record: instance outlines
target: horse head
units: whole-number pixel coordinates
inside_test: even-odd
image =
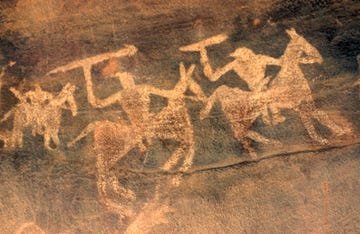
[[[72,112],[72,116],[76,116],[77,114],[77,107],[76,102],[74,97],[74,93],[76,89],[76,86],[69,83],[67,83],[63,88],[60,93],[56,98],[61,102],[59,102],[61,108],[70,110]]]
[[[293,28],[286,30],[287,33],[290,37],[290,41],[288,45],[287,49],[285,53],[292,59],[296,59],[299,60],[299,63],[308,64],[317,63],[321,64],[323,61],[323,59],[321,55],[317,49],[308,42],[305,38],[301,36],[296,32],[294,28]]]

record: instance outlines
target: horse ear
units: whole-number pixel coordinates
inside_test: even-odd
[[[291,29],[286,29],[287,34],[291,37],[293,37],[297,35],[297,33],[294,28],[289,28]]]
[[[186,71],[186,75],[188,78],[191,77],[192,73],[193,73],[195,68],[195,64],[191,64],[191,65],[187,72]]]
[[[180,77],[183,78],[186,76],[186,72],[185,67],[182,61],[179,65]]]

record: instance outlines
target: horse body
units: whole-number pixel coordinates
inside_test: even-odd
[[[184,171],[188,169],[192,164],[193,155],[195,150],[193,127],[186,107],[184,98],[179,97],[177,98],[169,99],[168,107],[166,107],[159,113],[153,117],[152,125],[151,130],[153,137],[160,139],[174,139],[180,143],[179,147],[174,151],[172,155],[165,164],[162,169],[167,171],[174,167],[180,159],[181,155],[186,154],[184,162],[181,168]]]
[[[311,45],[302,37],[298,35],[294,32],[289,30],[288,32],[290,36],[291,34],[291,39],[284,53],[280,59],[282,65],[279,73],[271,83],[268,90],[273,90],[275,95],[277,93],[280,95],[276,95],[281,99],[281,105],[288,107],[295,107],[304,101],[307,102],[313,102],[312,94],[311,89],[306,78],[305,78],[301,69],[299,66],[300,63],[306,64],[315,63],[322,63],[322,58],[316,48]]]
[[[98,177],[97,184],[100,200],[107,206],[122,214],[129,216],[132,211],[124,205],[120,205],[113,202],[108,195],[108,187],[119,196],[128,200],[134,200],[137,196],[129,189],[127,189],[120,185],[115,174],[110,169],[133,148],[138,146],[140,151],[144,151],[148,148],[143,144],[144,137],[150,144],[152,138],[167,139],[173,139],[179,142],[180,146],[175,150],[163,167],[163,170],[169,170],[175,166],[183,154],[185,154],[185,160],[180,170],[187,170],[192,164],[195,147],[192,124],[186,106],[184,93],[188,87],[196,94],[204,95],[201,91],[200,87],[189,79],[194,69],[194,64],[187,72],[182,62],[180,65],[180,80],[172,90],[159,90],[147,85],[138,85],[127,93],[121,92],[118,94],[122,101],[120,104],[126,111],[131,123],[130,125],[125,125],[120,122],[98,121],[91,123],[72,141],[67,145],[71,147],[78,141],[93,132],[95,152],[97,157],[97,171]],[[153,92],[158,95],[168,98],[168,104],[159,114],[150,114],[147,110],[150,103],[149,95]]]
[[[344,127],[347,129],[343,129],[332,121],[325,112],[317,109],[313,99],[311,89],[299,65],[300,64],[322,63],[323,59],[318,50],[314,47],[302,37],[296,33],[295,29],[286,30],[291,39],[281,59],[281,70],[270,85],[266,92],[272,93],[274,102],[268,104],[272,114],[274,123],[279,123],[285,121],[285,117],[281,116],[280,111],[282,109],[292,109],[298,113],[311,139],[322,144],[326,144],[328,141],[322,137],[316,132],[312,119],[313,118],[317,119],[322,124],[329,128],[333,132],[339,135],[351,131],[350,127]]]
[[[206,103],[205,108],[201,111],[200,116],[201,119],[208,115],[213,105],[217,101],[219,101],[224,114],[229,123],[235,139],[241,143],[246,151],[249,153],[252,158],[256,159],[257,157],[255,150],[251,147],[250,140],[251,139],[255,141],[267,144],[279,144],[279,142],[275,140],[269,139],[250,129],[257,118],[267,111],[267,105],[273,101],[271,93],[264,91],[259,92],[251,91],[247,91],[237,88],[233,88],[223,85],[216,89],[212,95],[208,99]]]
[[[18,104],[6,114],[2,121],[4,121],[12,115],[14,116],[13,123],[13,127],[10,139],[9,149],[22,148],[23,146],[23,132],[26,127],[32,127],[32,135],[38,134],[44,136],[44,147],[52,151],[53,149],[50,145],[51,139],[57,148],[60,144],[60,141],[58,137],[58,134],[61,123],[61,109],[70,109],[74,117],[77,113],[77,108],[73,93],[76,87],[69,84],[67,84],[62,90],[59,95],[52,99],[50,99],[39,97],[40,101],[36,100],[30,100],[30,102],[21,102]],[[30,96],[25,94],[24,96]],[[43,93],[47,92],[41,91]]]

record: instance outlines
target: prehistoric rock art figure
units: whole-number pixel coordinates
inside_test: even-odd
[[[1,147],[5,149],[9,149],[10,146],[11,148],[11,132],[6,130],[1,130],[0,133],[0,141],[4,142],[3,143],[3,147]],[[3,80],[2,80],[6,73],[6,69],[9,67],[11,67],[17,63],[13,61],[10,61],[9,64],[6,65],[1,68],[0,79],[0,99],[1,97],[1,91],[3,84]]]
[[[352,131],[349,126],[342,128],[333,122],[324,111],[318,110],[315,105],[312,95],[310,87],[299,65],[300,64],[322,63],[322,57],[315,47],[306,41],[302,36],[298,35],[294,29],[286,30],[291,39],[284,53],[281,57],[281,69],[279,73],[269,86],[268,91],[273,93],[277,98],[275,102],[268,104],[272,113],[273,122],[278,123],[285,121],[285,117],[280,114],[280,110],[284,108],[292,109],[298,113],[311,139],[325,145],[328,141],[319,135],[317,133],[312,122],[312,118],[314,118],[327,127],[338,136]]]
[[[196,65],[191,65],[187,71],[181,62],[179,66],[180,74],[180,79],[173,89],[169,90],[162,90],[156,94],[168,98],[168,105],[158,114],[152,116],[151,136],[162,139],[174,139],[180,143],[180,145],[161,169],[168,171],[172,169],[178,162],[183,154],[185,154],[185,158],[183,164],[180,169],[182,171],[186,171],[192,166],[194,153],[195,153],[195,145],[193,127],[186,107],[185,98],[190,98],[184,95],[187,89],[191,91],[196,95],[194,99],[197,101],[204,101],[206,98],[199,85],[190,78]]]
[[[184,163],[181,169],[186,171],[191,165],[194,152],[194,147],[193,130],[190,119],[185,106],[185,98],[184,93],[188,87],[194,93],[202,97],[205,97],[200,88],[196,83],[189,79],[194,69],[193,64],[187,72],[184,65],[180,63],[180,80],[173,90],[163,90],[144,84],[136,85],[132,75],[127,72],[120,72],[113,74],[107,74],[113,77],[117,77],[122,85],[123,89],[115,93],[104,99],[100,99],[95,96],[93,90],[91,71],[92,66],[102,61],[116,57],[131,56],[135,54],[137,50],[134,46],[129,46],[114,53],[108,53],[73,62],[67,65],[57,68],[48,74],[65,71],[79,67],[83,68],[86,85],[88,101],[94,108],[102,108],[117,103],[119,103],[130,121],[130,125],[125,125],[119,122],[101,121],[94,122],[88,125],[73,141],[67,145],[73,146],[76,142],[90,133],[94,131],[94,141],[97,158],[98,179],[97,183],[100,199],[104,204],[128,216],[131,212],[127,207],[118,205],[108,198],[108,186],[114,192],[120,196],[129,200],[135,199],[135,194],[131,191],[120,186],[115,175],[111,172],[111,168],[134,147],[138,146],[141,151],[147,150],[144,141],[149,144],[152,138],[170,139],[174,139],[180,142],[180,146],[173,154],[163,168],[165,170],[169,170],[176,165],[182,154],[186,153]],[[151,94],[162,96],[169,99],[168,106],[157,115],[149,113]]]
[[[263,90],[267,88],[270,78],[265,76],[265,70],[268,65],[280,65],[280,60],[267,56],[259,54],[255,54],[252,50],[244,47],[237,48],[237,49],[229,55],[235,59],[223,67],[217,68],[214,73],[207,54],[207,47],[224,42],[228,38],[225,34],[221,34],[190,45],[179,48],[180,51],[187,52],[200,52],[200,61],[203,67],[203,71],[206,77],[211,81],[215,81],[217,80],[226,73],[232,70],[238,75],[239,79],[243,79],[247,84],[249,88],[255,95]],[[270,124],[271,120],[267,109],[263,107],[261,115],[263,120],[266,124]]]
[[[3,144],[2,148],[5,149],[10,149],[11,145],[11,131],[5,130],[4,132],[3,129],[0,133],[0,141],[4,142],[3,143]]]
[[[205,97],[197,83],[190,79],[192,73],[195,67],[192,65],[187,72],[182,62],[180,65],[180,80],[172,90],[163,90],[144,84],[140,85],[136,85],[131,74],[124,72],[115,74],[123,86],[122,90],[103,100],[96,98],[93,92],[91,77],[91,73],[85,73],[90,76],[85,76],[87,84],[87,88],[89,103],[95,107],[104,107],[115,103],[119,103],[126,113],[132,125],[125,125],[108,121],[98,121],[90,124],[68,145],[71,146],[76,142],[90,133],[94,131],[94,141],[97,154],[98,182],[98,187],[100,196],[107,206],[113,206],[110,199],[107,198],[107,184],[121,196],[131,200],[135,199],[135,195],[131,191],[121,187],[118,185],[116,176],[110,172],[111,167],[127,153],[128,151],[137,146],[142,150],[147,149],[143,143],[145,139],[150,145],[152,138],[169,139],[173,139],[180,142],[180,146],[175,151],[163,168],[165,170],[169,170],[176,165],[182,155],[186,152],[184,163],[180,170],[186,170],[192,165],[195,143],[193,137],[193,128],[185,104],[185,92],[188,88],[200,98]],[[163,109],[159,114],[152,114],[149,112],[150,102],[150,93],[168,98],[168,106]],[[112,147],[113,150],[108,150],[109,142],[119,142]],[[126,214],[127,210],[117,207],[117,209]]]
[[[60,144],[60,141],[58,137],[61,121],[61,109],[69,109],[74,117],[77,113],[77,108],[73,94],[76,87],[68,83],[63,88],[55,98],[51,93],[44,91],[38,86],[36,86],[35,90],[22,94],[14,88],[10,88],[10,91],[18,98],[20,102],[6,114],[0,122],[6,121],[10,116],[14,115],[13,128],[11,134],[10,143],[7,141],[7,146],[12,150],[16,148],[23,148],[23,132],[26,127],[31,127],[33,135],[39,134],[44,136],[44,145],[49,151],[54,149],[50,146],[51,140],[57,148]]]
[[[269,82],[269,78],[265,78],[265,71],[267,65],[280,65],[280,60],[267,56],[259,54],[255,54],[252,50],[244,47],[238,48],[232,53],[229,55],[235,59],[223,67],[217,68],[214,72],[209,61],[206,48],[213,45],[218,44],[226,40],[227,36],[223,34],[219,35],[215,36],[193,44],[186,46],[180,48],[180,51],[194,51],[200,53],[200,61],[203,67],[203,71],[206,77],[211,81],[215,81],[217,80],[226,73],[232,70],[235,71],[238,76],[246,82],[248,86],[251,91],[259,90],[259,87],[264,89],[264,85]]]
[[[220,87],[210,98],[202,114],[203,119],[211,108],[213,100],[219,99],[223,106],[223,110],[225,115],[229,120],[235,136],[252,155],[256,155],[249,145],[249,142],[243,139],[249,138],[264,143],[270,143],[269,139],[263,138],[260,134],[250,131],[248,135],[246,133],[254,119],[262,114],[263,119],[266,124],[277,124],[285,121],[285,117],[280,114],[280,110],[284,108],[292,109],[298,112],[307,131],[312,140],[322,143],[327,143],[327,140],[318,135],[315,130],[312,120],[314,118],[327,127],[333,132],[339,135],[352,131],[349,126],[344,126],[343,129],[331,120],[326,113],[316,108],[313,100],[311,90],[298,64],[322,63],[322,58],[318,51],[302,37],[298,35],[294,29],[286,30],[291,39],[282,57],[277,59],[261,55],[255,55],[251,50],[244,48],[239,48],[232,54],[236,59],[232,62],[213,72],[208,60],[206,50],[207,46],[223,42],[227,37],[223,35],[219,35],[185,47],[180,48],[181,51],[199,51],[201,56],[200,61],[204,68],[204,73],[210,81],[214,81],[230,70],[234,70],[239,76],[247,82],[251,92],[247,92],[237,89],[232,89],[224,87]],[[265,78],[265,69],[268,64],[280,65],[282,66],[280,71],[276,78],[269,84],[269,78]],[[241,128],[235,126],[239,124],[233,119],[237,116],[246,120],[240,122]],[[236,108],[230,105],[237,105],[240,110],[236,110]],[[227,94],[227,92],[235,94],[233,95]],[[263,100],[266,98],[273,101]],[[230,99],[225,101],[226,97]],[[255,102],[252,100],[261,100]],[[242,96],[242,100],[238,98]],[[249,124],[245,124],[247,120]]]
[[[15,65],[17,63],[14,61],[10,61],[9,63],[1,68],[0,79],[0,95],[1,93],[1,87],[3,86],[3,82],[2,78],[3,78],[6,72],[5,72],[8,67],[11,67]]]
[[[212,95],[208,99],[203,110],[200,112],[200,119],[204,119],[209,113],[213,105],[217,101],[219,101],[225,116],[229,122],[234,136],[243,146],[253,159],[257,159],[257,155],[255,151],[251,146],[250,139],[259,142],[266,144],[282,144],[278,141],[269,139],[250,129],[257,118],[267,110],[267,106],[274,101],[271,94],[265,91],[256,93],[247,91],[237,88],[233,88],[223,85],[214,91]]]
[[[250,49],[242,47],[235,50],[230,56],[236,59],[223,67],[219,68],[214,72],[209,62],[206,47],[221,43],[227,39],[227,35],[221,34],[190,45],[182,47],[179,49],[184,52],[193,51],[200,53],[200,61],[203,67],[203,71],[206,77],[211,81],[215,81],[228,72],[232,70],[242,79],[246,82],[251,92],[249,92],[236,88],[234,89],[223,86],[219,87],[208,100],[204,109],[201,114],[202,120],[207,115],[216,100],[220,101],[222,105],[222,109],[230,124],[232,130],[235,137],[249,153],[252,158],[256,158],[256,154],[250,143],[249,139],[259,142],[269,144],[279,144],[280,142],[268,139],[256,132],[249,130],[257,117],[261,116],[265,123],[270,123],[267,106],[263,103],[253,100],[262,97],[262,92],[266,87],[270,79],[265,76],[266,65],[280,65],[280,60],[263,55],[258,55],[254,53]]]
[[[53,74],[70,70],[81,67],[83,69],[86,85],[88,102],[94,107],[101,108],[117,103],[121,104],[123,109],[128,109],[132,111],[126,113],[132,124],[133,125],[125,125],[121,123],[116,123],[108,121],[97,121],[90,124],[82,131],[78,137],[68,144],[69,147],[74,145],[80,139],[94,131],[94,149],[97,156],[97,185],[100,202],[120,215],[131,216],[132,212],[130,208],[123,205],[121,205],[109,198],[108,189],[111,188],[111,191],[123,198],[130,200],[135,200],[135,194],[130,190],[120,186],[116,175],[110,170],[118,160],[124,156],[129,150],[137,146],[142,150],[145,150],[142,140],[143,135],[141,131],[146,117],[144,111],[148,109],[148,105],[150,102],[149,93],[140,93],[141,90],[136,88],[131,74],[125,73],[118,73],[115,75],[120,81],[124,89],[120,92],[114,94],[103,100],[96,98],[93,92],[93,85],[91,79],[91,70],[93,65],[110,59],[128,56],[132,56],[137,52],[137,48],[132,45],[126,45],[126,47],[115,52],[106,53],[80,60],[75,61],[64,66],[58,67],[47,74]]]

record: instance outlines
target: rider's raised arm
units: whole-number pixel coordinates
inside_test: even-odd
[[[96,97],[93,91],[93,84],[91,78],[91,66],[86,66],[88,67],[84,67],[84,74],[86,83],[87,95],[88,101],[93,107],[97,108],[101,108],[106,107],[115,103],[118,102],[121,97],[121,95],[119,92],[112,95],[104,99],[100,99]]]
[[[232,70],[233,70],[236,65],[236,61],[233,61],[220,68],[217,68],[215,72],[210,75],[211,74],[204,74],[208,77],[210,81],[214,82],[215,81],[216,81],[222,76],[228,72]],[[204,72],[205,73],[205,69]]]
[[[9,90],[14,94],[16,98],[20,100],[22,102],[26,101],[24,96],[15,88],[14,87],[10,87]]]
[[[121,91],[116,93],[115,93],[108,97],[104,99],[102,99],[96,98],[95,102],[93,106],[97,108],[103,108],[109,106],[118,102],[121,100]]]
[[[203,67],[203,71],[205,75],[209,80],[213,82],[217,80],[223,75],[234,68],[235,62],[235,61],[229,63],[223,67],[221,68],[216,69],[216,70],[214,73],[208,58],[206,49],[202,49],[204,50],[200,50],[200,61]]]
[[[279,59],[264,55],[260,55],[262,56],[259,59],[259,61],[262,61],[267,64],[276,65],[280,66],[281,64],[281,60]]]
[[[167,90],[161,89],[148,85],[147,84],[144,88],[147,92],[152,94],[168,98],[174,97],[174,93],[173,90]]]
[[[212,108],[214,104],[217,99],[217,95],[216,90],[206,101],[205,106],[200,112],[200,120],[202,120],[206,117],[207,117]]]

